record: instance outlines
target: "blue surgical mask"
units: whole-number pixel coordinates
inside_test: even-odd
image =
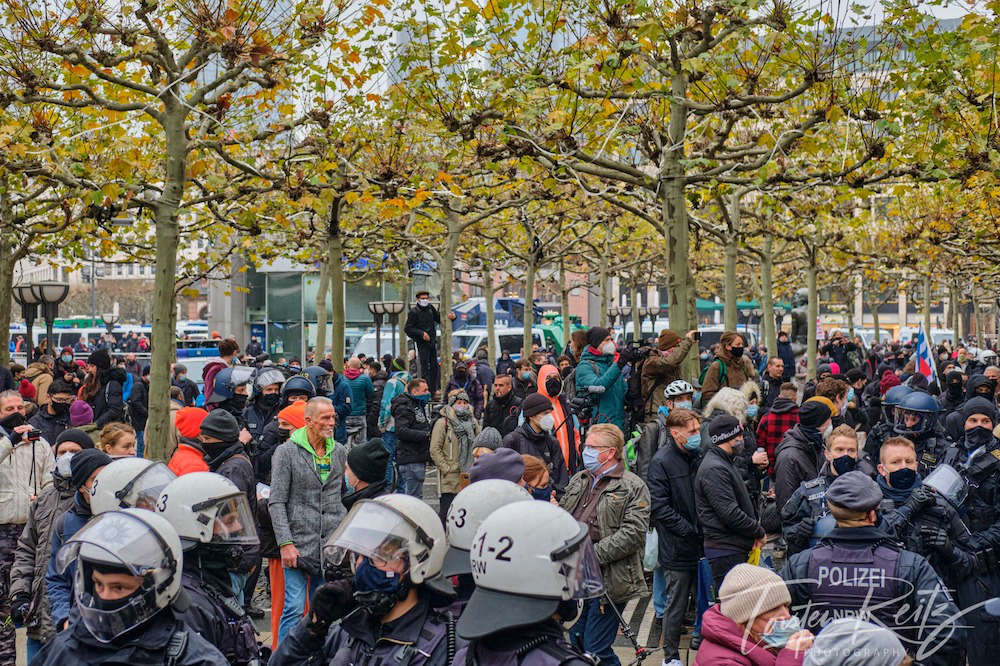
[[[685,401],[679,401],[675,402],[675,407],[678,408],[688,409],[692,409],[692,403],[689,399]]]
[[[751,419],[755,418],[757,415],[759,410],[759,406],[755,404],[750,404],[752,405],[748,405],[745,411],[746,416]]]
[[[73,356],[71,355],[62,355],[61,358],[62,361],[67,364],[71,363],[73,360]]]
[[[701,433],[697,432],[689,436],[684,443],[683,446],[686,450],[693,451],[699,449],[701,444]]]
[[[597,474],[602,466],[602,464],[599,460],[600,450],[587,446],[585,446],[582,453],[582,461],[586,469],[593,474]]]
[[[761,636],[764,643],[770,647],[779,648],[784,647],[787,643],[790,637],[801,630],[801,626],[797,616],[792,616],[787,619],[773,621],[767,632]]]
[[[372,564],[366,556],[358,565],[354,573],[354,590],[362,592],[393,592],[399,587],[400,581],[399,577],[379,569]]]
[[[665,417],[669,415],[669,410],[670,412],[669,406],[665,405],[659,406],[657,411],[659,415],[661,415]]]
[[[698,402],[700,403],[702,394],[701,391],[697,391],[693,396],[693,401]]]

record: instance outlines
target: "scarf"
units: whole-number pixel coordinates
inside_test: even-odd
[[[824,445],[822,434],[819,430],[813,427],[805,426],[800,423],[799,426],[800,431],[806,439],[819,449],[823,449]]]
[[[889,486],[884,476],[879,473],[876,477],[877,483],[882,491],[884,497],[890,499],[897,505],[905,502],[909,497],[912,492],[921,486],[922,482],[919,476],[911,487],[904,489],[898,489]]]
[[[447,420],[447,424],[458,442],[458,451],[457,462],[462,472],[468,472],[472,465],[473,460],[472,455],[473,443],[476,436],[475,429],[475,423],[471,409],[463,415],[458,415],[452,407],[447,407],[441,411]]]
[[[210,445],[200,444],[205,451],[203,458],[211,471],[216,471],[220,465],[233,456],[240,454],[245,454],[245,447],[241,442],[237,441],[232,443],[227,442]]]
[[[349,381],[355,379],[361,375],[362,371],[361,369],[348,367],[344,369],[343,374]]]

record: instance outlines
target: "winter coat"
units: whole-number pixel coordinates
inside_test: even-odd
[[[213,576],[196,564],[192,567],[186,566],[182,576],[182,585],[191,602],[182,615],[184,624],[222,652],[230,666],[259,666],[260,652],[253,623],[233,594],[233,589],[227,572],[223,571]],[[189,552],[184,557],[193,557],[193,553]]]
[[[647,590],[641,560],[650,518],[650,492],[640,478],[631,472],[625,471],[618,477],[603,477],[608,481],[603,487],[597,500],[597,521],[600,537],[594,545],[606,589],[612,600],[616,603],[647,594]],[[588,470],[582,470],[571,479],[560,502],[561,507],[574,514],[585,500],[594,483],[593,477]]]
[[[24,373],[24,378],[30,381],[34,387],[36,392],[35,401],[39,406],[45,406],[49,403],[48,391],[53,379],[53,375],[47,364],[36,361],[28,365]]]
[[[37,495],[52,482],[51,472],[54,464],[49,443],[42,438],[31,443],[21,439],[16,447],[0,428],[0,524],[12,524],[23,525],[28,521],[31,497]]]
[[[209,471],[209,466],[204,459],[204,451],[192,441],[181,439],[168,463],[168,468],[178,476],[194,472],[200,472]]]
[[[404,330],[405,334],[415,342],[419,344],[432,344],[436,342],[436,328],[440,323],[440,316],[438,311],[435,306],[431,305],[424,307],[418,306],[413,307],[408,314]],[[424,341],[423,336],[424,333],[428,333],[429,341]]]
[[[588,396],[587,387],[597,385],[605,388],[594,411],[591,423],[611,423],[618,426],[622,431],[626,431],[625,397],[626,393],[626,384],[621,374],[621,369],[611,354],[595,355],[588,346],[582,354],[576,369],[576,387],[578,396]]]
[[[795,666],[803,663],[806,652],[798,652],[785,648],[775,651],[753,641],[749,638],[745,627],[736,623],[722,614],[717,604],[710,607],[703,615],[701,628],[702,642],[694,662],[694,666]]]
[[[733,358],[728,351],[720,346],[719,352],[709,365],[702,383],[702,404],[706,406],[722,386],[738,389],[746,382],[754,380],[756,375],[752,361],[744,355],[738,359]],[[726,368],[726,378],[723,382],[720,373],[720,364],[724,364]]]
[[[655,418],[658,408],[666,404],[665,388],[674,381],[681,378],[681,366],[694,343],[690,338],[685,337],[664,355],[658,352],[651,353],[642,364],[641,375],[641,394],[643,398],[645,407],[645,421]]]
[[[461,477],[463,473],[468,473],[468,469],[462,469],[460,465],[460,443],[458,437],[445,414],[445,410],[452,410],[451,406],[442,409],[442,417],[435,422],[431,434],[429,453],[432,460],[439,470],[439,493],[457,493],[463,487]],[[473,429],[473,441],[480,431],[480,427],[475,420],[470,419]],[[470,441],[468,448],[470,460],[473,445]]]
[[[181,388],[186,406],[194,406],[198,397],[200,394],[197,384],[186,376],[181,382],[175,379],[172,381],[172,385]]]
[[[407,393],[402,393],[393,399],[391,408],[396,430],[397,444],[396,461],[397,465],[419,463],[426,463],[429,458],[431,423],[429,404],[417,400]]]
[[[776,399],[780,397],[780,386],[785,381],[781,378],[777,379],[772,378],[769,374],[764,373],[760,380],[759,384],[761,393],[760,410],[762,415],[767,413],[771,408]]]
[[[699,451],[680,450],[667,432],[667,442],[657,450],[650,463],[646,482],[649,487],[652,523],[658,534],[658,566],[672,570],[695,571],[702,552],[702,539],[695,497],[695,481],[700,459]]]
[[[218,454],[214,458],[206,454],[205,461],[209,467],[209,471],[219,474],[230,480],[246,495],[252,514],[256,513],[257,498],[256,487],[257,483],[253,467],[246,453],[245,446],[241,442],[237,442]],[[260,560],[259,549],[255,547],[244,548],[245,555],[240,571],[249,572]]]
[[[331,439],[327,441],[327,453],[330,458],[330,470],[325,482],[321,481],[312,453],[302,445],[308,438],[303,428],[293,432],[291,438],[275,450],[272,462],[271,488],[268,506],[278,546],[293,543],[299,552],[298,568],[310,574],[319,574],[321,570],[321,548],[346,514],[341,499],[341,493],[344,486],[343,477],[347,454],[346,449]]]
[[[101,428],[109,422],[121,422],[124,418],[124,407],[123,390],[126,380],[126,372],[120,368],[112,368],[106,371],[101,371],[99,377],[99,387],[93,399],[94,424]]]
[[[55,564],[57,554],[64,544],[89,521],[92,515],[88,504],[83,501],[79,492],[75,492],[71,506],[63,513],[55,517],[53,522],[45,578],[45,587],[54,626],[58,627],[69,617],[73,602],[73,578],[76,564],[72,563],[63,571],[59,571]]]
[[[784,369],[782,379],[786,382],[791,380],[794,374],[796,364],[795,359],[795,355],[790,342],[783,342],[778,341],[777,346],[778,356],[782,357]]]
[[[764,448],[768,456],[768,463],[767,472],[769,477],[774,478],[775,451],[787,432],[799,423],[799,406],[792,400],[780,397],[775,400],[770,409],[760,420],[756,429],[756,437],[757,445]]]
[[[823,446],[808,439],[801,430],[801,426],[797,425],[786,433],[784,438],[775,451],[775,491],[777,506],[781,509],[802,482],[816,478],[825,460],[823,453]]]
[[[259,481],[266,484],[270,484],[273,453],[283,443],[288,439],[283,437],[276,419],[265,425],[253,454],[253,462],[256,475]]]
[[[652,459],[659,450],[666,446],[673,446],[673,441],[668,429],[665,425],[666,414],[657,413],[655,417],[644,424],[640,437],[636,446],[636,459],[630,469],[648,483],[648,469]]]
[[[390,376],[384,371],[379,371],[372,380],[373,388],[373,394],[372,399],[367,402],[366,413],[367,431],[369,439],[374,437],[382,431],[378,424],[382,398],[384,394],[385,386]]]
[[[58,437],[62,432],[70,427],[68,414],[65,416],[61,416],[50,414],[47,407],[39,407],[34,414],[27,422],[41,432],[41,437],[51,444],[55,443]]]
[[[527,454],[540,458],[546,465],[549,471],[551,484],[556,491],[557,497],[561,497],[566,488],[569,477],[567,468],[559,445],[554,436],[546,432],[536,432],[526,420],[516,429],[504,437],[502,446],[513,450],[523,455]]]
[[[49,608],[48,598],[45,589],[45,575],[49,560],[52,525],[56,517],[64,512],[72,505],[74,494],[72,490],[60,492],[52,484],[39,493],[38,499],[31,504],[27,523],[18,541],[10,574],[9,596],[13,598],[18,595],[29,594],[30,604],[25,623],[29,637],[44,642],[51,640],[56,633]]]
[[[367,373],[362,371],[357,377],[350,379],[345,376],[344,381],[351,394],[351,405],[349,413],[350,416],[366,416],[368,401],[372,399],[374,395],[374,389],[371,378]]]
[[[391,411],[393,399],[405,391],[410,375],[403,371],[399,371],[392,374],[385,383],[380,401],[378,416],[377,429],[384,432],[395,432],[394,422]]]
[[[144,431],[148,417],[148,402],[149,396],[147,383],[140,378],[135,380],[131,393],[128,399],[129,409],[129,420],[134,429],[138,432]]]
[[[255,446],[259,443],[262,434],[264,430],[271,422],[276,420],[276,415],[281,408],[280,404],[272,409],[266,409],[259,400],[254,399],[247,407],[244,411],[243,417],[248,431],[251,435]]]
[[[502,398],[493,397],[486,405],[483,415],[483,428],[492,427],[499,431],[501,436],[505,436],[517,426],[517,417],[520,411],[521,398],[517,397],[512,390]]]
[[[695,484],[695,495],[698,518],[703,531],[705,547],[730,550],[736,552],[749,552],[755,540],[764,536],[765,532],[758,521],[756,508],[752,502],[743,477],[736,465],[733,457],[717,446],[709,445],[696,475]]]

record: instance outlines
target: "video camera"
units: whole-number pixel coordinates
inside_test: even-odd
[[[606,389],[604,386],[596,385],[586,386],[586,393],[583,395],[578,395],[568,400],[568,403],[572,412],[576,416],[580,423],[581,430],[585,430],[589,426],[593,416],[593,411],[596,407]]]

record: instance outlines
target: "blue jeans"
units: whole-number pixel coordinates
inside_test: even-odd
[[[144,457],[144,430],[136,431],[136,456],[140,458]]]
[[[652,604],[653,602],[655,616],[658,618],[663,618],[667,605],[668,598],[667,595],[667,583],[664,571],[660,566],[656,566],[653,571]]]
[[[240,573],[228,572],[235,597],[240,606],[244,606],[244,587],[249,577],[250,573]]]
[[[424,463],[410,463],[398,465],[399,472],[402,482],[403,482],[401,492],[422,500],[423,488],[426,472],[426,467]]]
[[[284,638],[298,623],[302,619],[305,605],[322,582],[322,576],[310,576],[297,569],[283,568],[284,578],[284,603],[281,613],[278,635],[279,644]]]
[[[30,637],[27,637],[26,651],[27,655],[27,662],[30,663],[38,653],[44,647],[44,643]]]
[[[589,599],[585,602],[579,618],[569,631],[569,641],[573,645],[598,657],[600,666],[621,666],[621,662],[613,652],[613,645],[618,632],[619,622],[617,614],[609,607],[610,603],[606,597]]]
[[[389,454],[388,463],[386,473],[387,490],[394,493],[395,489],[393,486],[394,476],[394,466],[397,442],[395,433],[392,431],[387,431],[382,434],[382,442]]]

